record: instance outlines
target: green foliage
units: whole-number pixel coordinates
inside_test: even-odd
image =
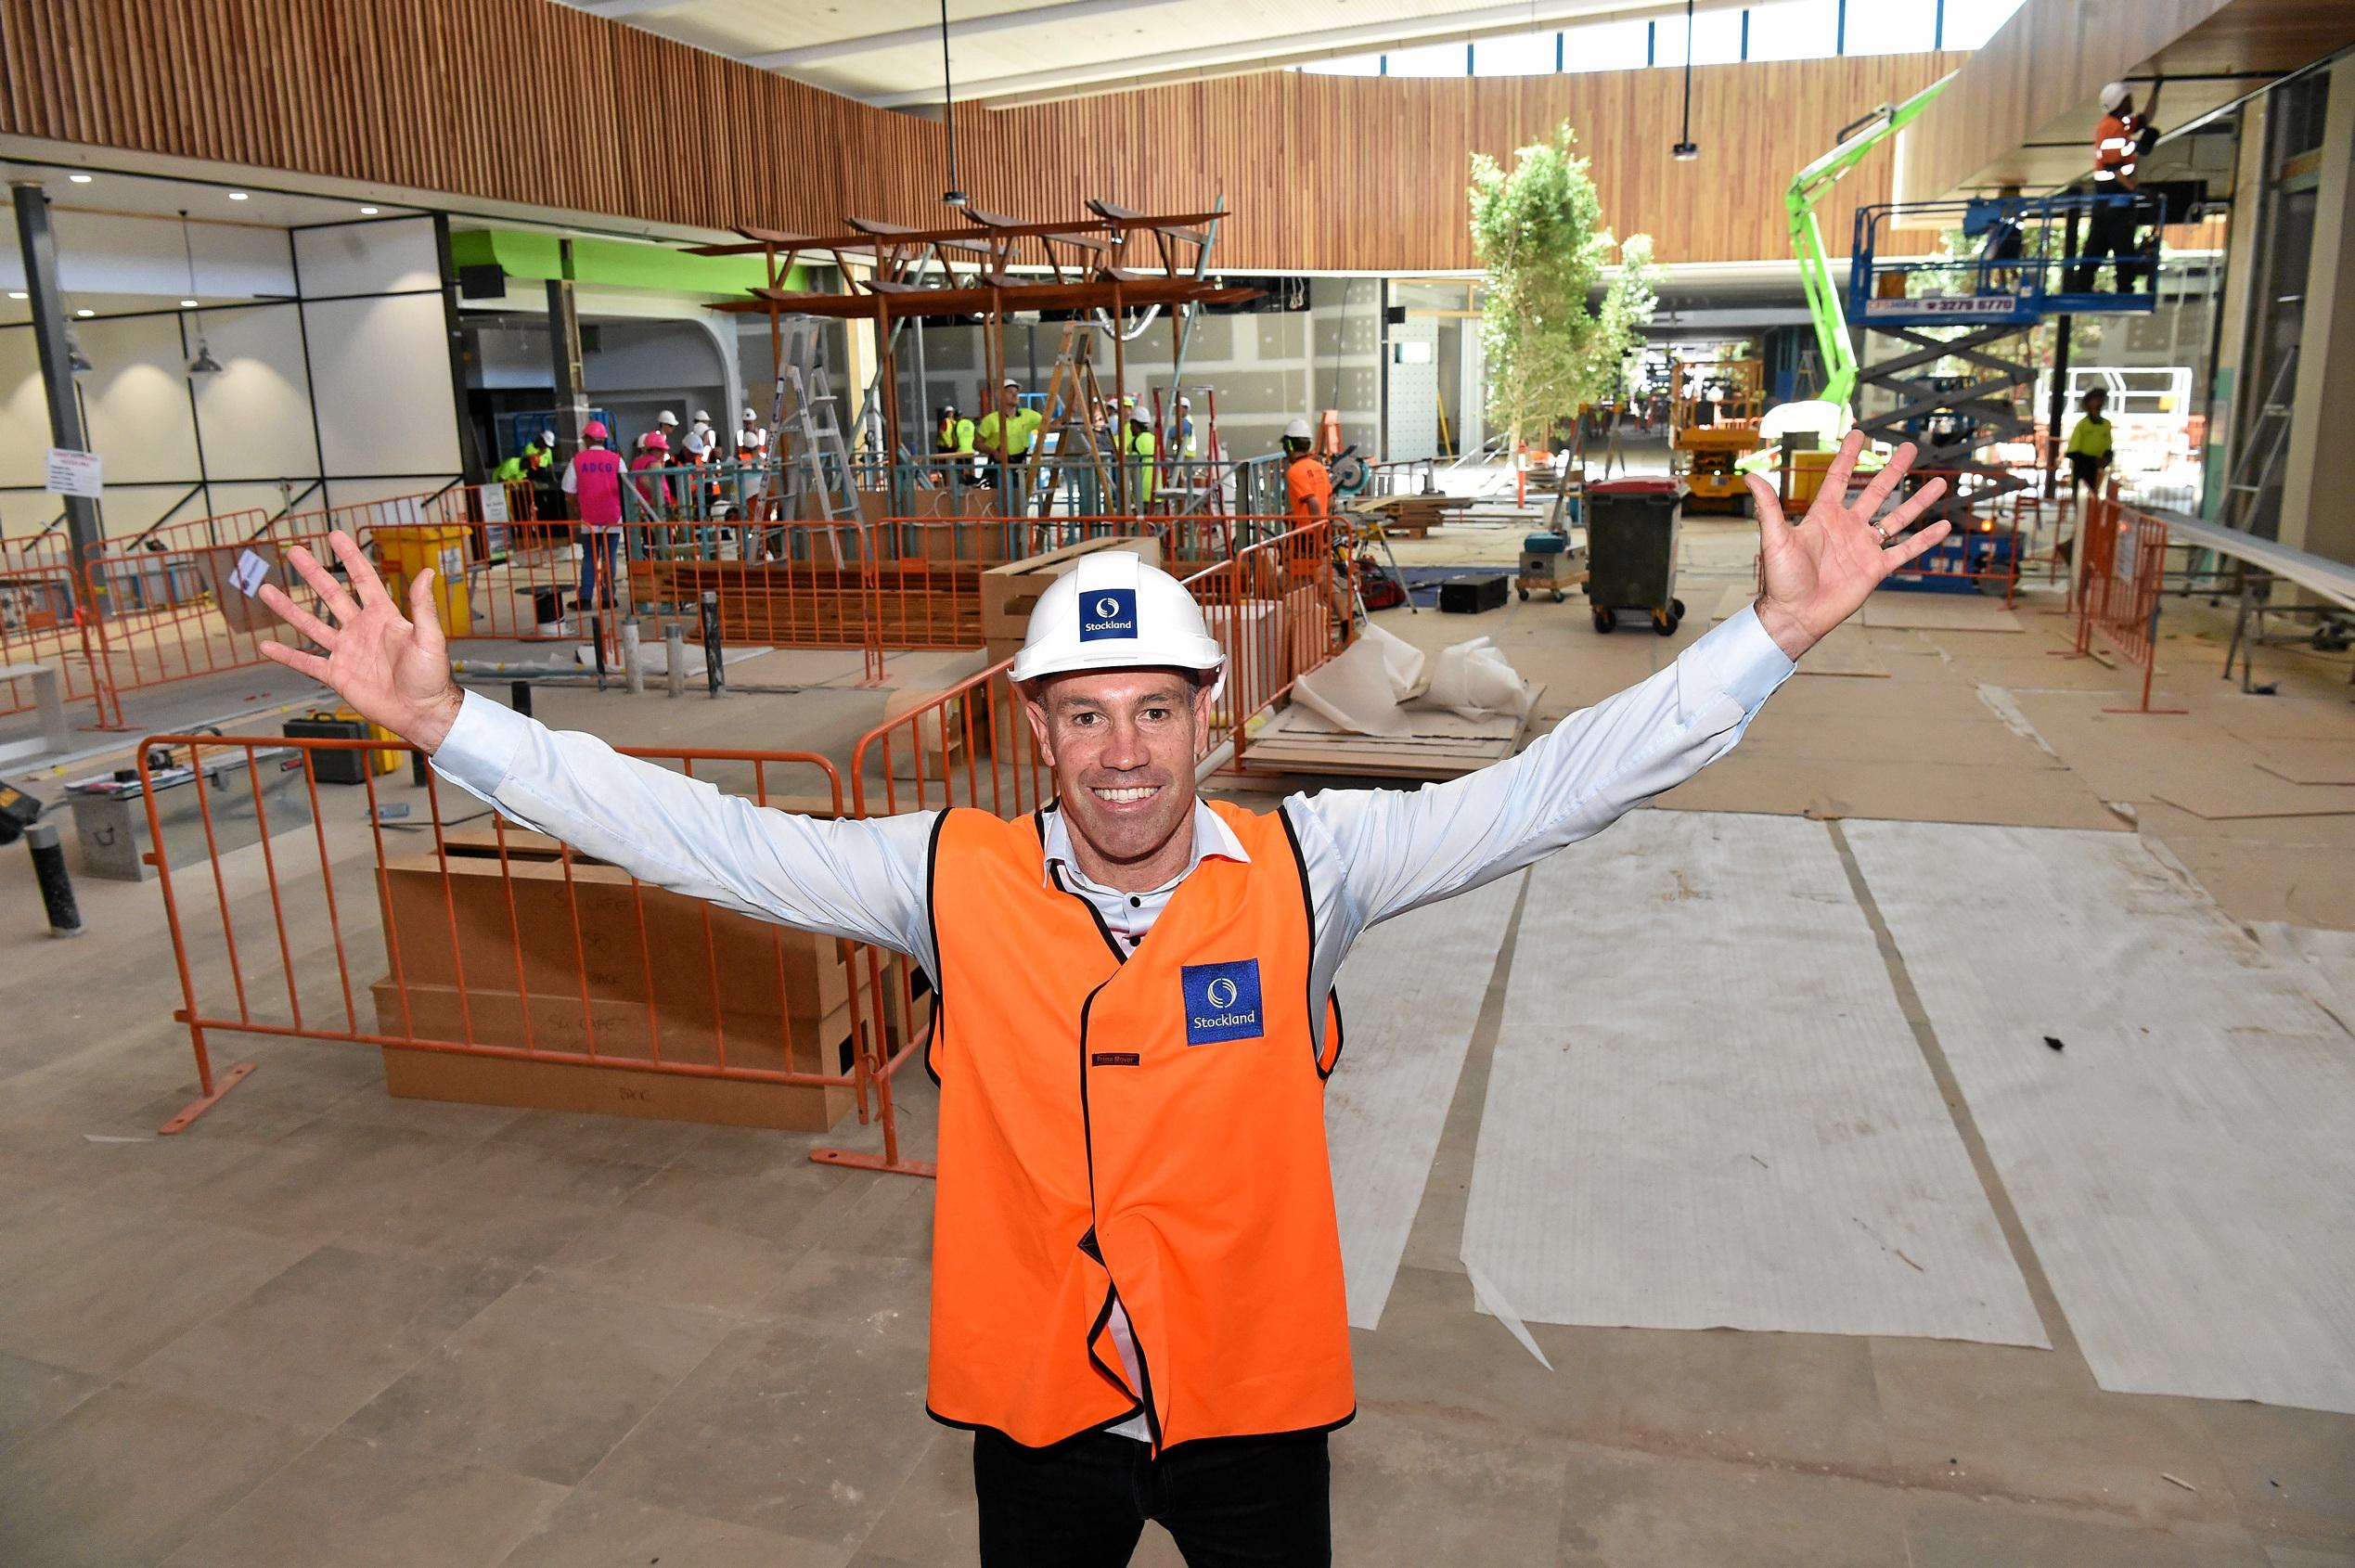
[[[1472,158],[1471,227],[1475,252],[1486,271],[1482,335],[1486,353],[1490,422],[1508,431],[1516,448],[1525,431],[1538,432],[1621,385],[1627,351],[1637,345],[1639,328],[1652,318],[1657,277],[1649,236],[1635,235],[1622,244],[1602,225],[1600,199],[1566,121],[1551,140],[1518,148],[1510,172],[1483,153]],[[1589,313],[1589,300],[1615,257],[1621,268],[1605,289],[1600,313]]]

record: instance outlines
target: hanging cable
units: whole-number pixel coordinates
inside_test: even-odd
[[[953,83],[951,78],[947,0],[941,0],[940,18],[944,86],[943,115],[946,136],[948,188],[943,195],[944,203],[952,207],[964,207],[968,201],[958,178],[956,133],[954,118]]]
[[[1672,157],[1678,161],[1688,161],[1697,160],[1699,149],[1692,138],[1691,123],[1692,76],[1693,50],[1693,0],[1687,0],[1687,31],[1685,40],[1685,58],[1683,68],[1683,109],[1681,137],[1672,149]]]

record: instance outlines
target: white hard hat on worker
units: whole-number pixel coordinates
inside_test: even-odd
[[[1214,700],[1224,684],[1225,650],[1208,633],[1201,606],[1178,580],[1126,550],[1108,549],[1089,554],[1045,590],[1030,616],[1025,641],[1013,664],[1011,678],[1019,685],[1061,674],[1141,668],[1174,668],[1189,671],[1211,687]]]

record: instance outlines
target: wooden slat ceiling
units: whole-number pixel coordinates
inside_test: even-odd
[[[835,235],[846,214],[924,227],[941,225],[946,148],[938,122],[872,108],[545,0],[0,0],[0,132],[708,229],[750,225],[785,235]],[[1789,253],[1778,193],[1847,121],[1925,85],[1964,56],[1872,57],[1700,68],[1693,72],[1694,164],[1667,157],[1679,130],[1680,73],[1665,71],[1507,78],[1399,80],[1269,72],[999,110],[959,109],[959,178],[978,207],[1031,220],[1068,218],[1091,196],[1145,212],[1197,214],[1226,199],[1214,263],[1223,271],[1440,271],[1472,266],[1466,189],[1471,151],[1504,156],[1566,120],[1578,129],[1610,221],[1620,233],[1649,231],[1664,262],[1749,261]],[[1890,158],[1878,154],[1841,186],[1844,204],[1888,199]],[[1826,212],[1833,249],[1844,250],[1845,219]]]
[[[2355,43],[2355,0],[2138,0],[2092,11],[2080,0],[2028,0],[1984,48],[1968,58],[1954,82],[1916,124],[1902,197],[1927,200],[2010,184],[2042,190],[2079,178],[2091,168],[2101,87],[2111,80],[2128,80],[2146,100],[2149,83],[2166,77],[2156,118],[2163,130],[2258,87],[2263,75],[2286,73]]]

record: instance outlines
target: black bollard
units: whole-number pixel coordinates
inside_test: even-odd
[[[706,591],[701,597],[701,613],[703,650],[709,695],[716,700],[725,685],[717,592]]]
[[[35,822],[25,829],[25,837],[32,854],[36,878],[53,937],[71,937],[81,935],[83,928],[58,828],[55,824]]]
[[[511,693],[510,705],[513,711],[526,717],[533,716],[531,682],[522,680],[511,682]]]

